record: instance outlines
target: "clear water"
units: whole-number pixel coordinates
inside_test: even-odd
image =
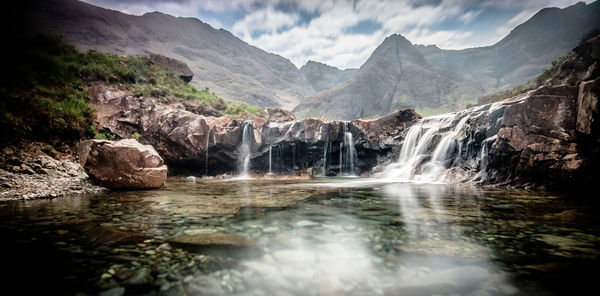
[[[462,187],[339,179],[305,180],[200,181],[192,184],[171,178],[166,188],[156,191],[114,192],[100,195],[0,204],[0,232],[2,239],[3,268],[10,275],[2,277],[2,290],[18,288],[25,293],[40,289],[51,294],[94,294],[108,290],[134,295],[511,295],[573,295],[594,287],[600,255],[600,230],[597,205],[562,197],[522,191],[490,190]],[[237,249],[216,247],[192,250],[163,244],[172,236],[213,233],[233,234],[247,239],[250,248]]]

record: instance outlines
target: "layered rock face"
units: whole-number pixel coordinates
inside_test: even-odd
[[[561,67],[559,72],[553,79],[565,83],[561,85],[544,87],[532,92],[526,100],[508,107],[505,112],[502,127],[498,133],[498,139],[490,151],[490,167],[496,171],[495,176],[489,180],[495,182],[505,181],[510,182],[554,185],[572,183],[584,183],[591,182],[599,176],[595,168],[598,164],[600,135],[598,107],[598,99],[600,89],[600,35],[583,43],[574,50],[576,54],[572,61],[565,62]]]
[[[167,176],[167,168],[159,154],[150,145],[142,145],[134,139],[126,139],[117,142],[104,140],[88,140],[81,143],[79,149],[79,157],[81,166],[101,185],[109,188],[118,189],[146,189],[159,188],[163,186]]]
[[[174,99],[134,97],[127,92],[103,85],[97,85],[90,88],[92,96],[91,103],[97,111],[97,125],[99,129],[107,130],[123,138],[128,138],[135,133],[141,134],[140,142],[153,146],[173,169],[183,169],[198,174],[211,174],[236,172],[236,165],[239,159],[244,127],[247,126],[251,131],[249,139],[251,166],[251,170],[257,172],[267,172],[270,158],[272,171],[279,173],[296,173],[305,168],[317,166],[327,171],[339,172],[342,166],[339,155],[343,153],[341,162],[349,161],[350,149],[355,149],[357,155],[354,165],[357,173],[367,171],[377,164],[377,157],[385,157],[401,139],[400,133],[420,116],[412,110],[402,110],[378,120],[328,121],[324,119],[306,119],[297,121],[293,115],[287,111],[279,109],[265,109],[264,117],[249,121],[193,113],[186,110],[186,103]],[[352,138],[352,143],[347,142],[350,134]]]

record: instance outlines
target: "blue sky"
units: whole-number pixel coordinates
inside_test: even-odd
[[[388,36],[395,33],[401,34],[415,44],[434,44],[443,49],[459,49],[491,45],[500,40],[516,27],[544,7],[564,7],[574,4],[577,0],[408,0],[265,0],[261,1],[249,0],[83,0],[89,3],[103,7],[117,10],[130,14],[141,15],[148,12],[159,11],[177,16],[198,18],[214,27],[228,30],[241,39],[264,50],[286,57],[299,67],[309,60],[319,61],[340,68],[357,68],[365,62],[376,47]]]

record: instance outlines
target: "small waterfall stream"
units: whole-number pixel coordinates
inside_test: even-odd
[[[273,174],[272,171],[272,145],[270,145],[269,148],[269,167],[268,174]]]
[[[323,147],[323,156],[322,171],[322,175],[325,176],[327,175],[327,150],[328,144],[329,143],[325,142]]]
[[[206,137],[206,141],[205,162],[205,175],[208,176],[208,171],[209,153],[210,137],[212,130],[212,128],[210,128],[208,133]],[[214,137],[214,132],[213,134],[213,139]]]
[[[346,167],[348,170],[348,174],[353,175],[355,175],[355,160],[357,152],[356,151],[354,144],[353,137],[351,132],[345,132],[344,137],[344,146],[347,147],[346,150],[346,160],[347,164]]]
[[[242,137],[242,141],[239,150],[238,163],[238,167],[240,178],[249,178],[250,160],[251,153],[252,147],[252,121],[245,121],[243,125]]]

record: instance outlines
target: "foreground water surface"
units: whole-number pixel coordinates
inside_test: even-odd
[[[43,290],[48,294],[157,295],[536,295],[575,294],[595,287],[600,255],[600,229],[597,204],[582,200],[532,192],[437,185],[377,182],[363,179],[205,181],[186,183],[179,179],[171,179],[163,190],[115,192],[92,196],[84,196],[0,204],[0,224],[2,267],[8,275],[2,276],[0,291],[17,288],[23,293]]]

